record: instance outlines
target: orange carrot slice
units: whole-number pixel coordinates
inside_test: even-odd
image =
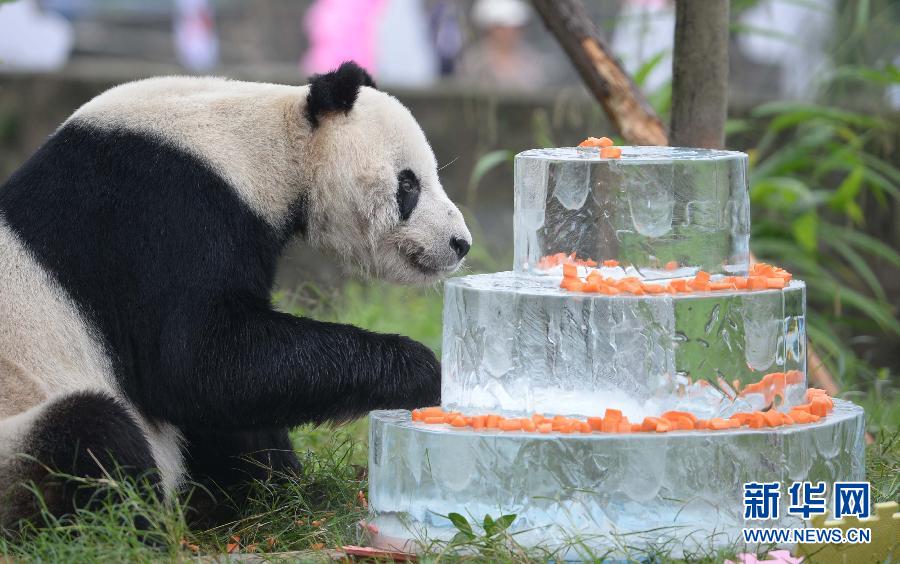
[[[506,419],[498,422],[498,428],[503,431],[516,431],[522,429],[522,422],[518,419]]]
[[[620,263],[616,260],[612,259],[608,260],[604,260],[602,264],[603,264],[604,267],[618,267]]]
[[[621,148],[617,147],[607,146],[609,147],[602,147],[600,150],[600,157],[605,158],[616,159],[621,158]]]

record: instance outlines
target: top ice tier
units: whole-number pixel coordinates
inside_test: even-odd
[[[535,272],[552,270],[554,262],[540,259],[560,253],[575,254],[577,259],[594,261],[615,260],[623,267],[633,266],[639,275],[649,279],[691,275],[699,269],[714,273],[745,274],[749,265],[750,214],[747,181],[747,155],[739,152],[688,148],[625,146],[620,159],[601,159],[596,148],[574,148],[534,149],[517,154],[515,161],[515,271]]]

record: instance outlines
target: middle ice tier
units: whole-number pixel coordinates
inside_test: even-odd
[[[498,412],[510,414],[533,413],[592,416],[602,414],[606,408],[617,408],[633,420],[674,409],[689,411],[702,418],[803,403],[806,384],[805,287],[799,280],[777,290],[700,292],[691,294],[615,295],[573,293],[559,289],[556,277],[503,272],[454,278],[445,283],[442,371],[442,403],[445,409],[473,413]]]
[[[749,266],[750,215],[747,182],[747,155],[739,152],[668,147],[636,147],[626,146],[619,159],[599,158],[596,149],[572,148],[538,149],[521,152],[515,158],[514,270],[541,273],[559,266],[561,261],[615,261],[625,267],[634,267],[644,279],[667,278],[692,275],[700,269],[711,273],[744,274]]]

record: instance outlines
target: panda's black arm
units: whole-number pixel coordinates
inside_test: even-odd
[[[440,365],[430,349],[406,337],[373,333],[349,325],[321,322],[273,311],[268,304],[252,298],[232,298],[217,306],[202,311],[182,310],[170,326],[174,328],[165,335],[162,350],[180,351],[163,360],[163,382],[147,382],[140,392],[150,413],[183,426],[225,430],[242,430],[346,419],[360,416],[373,409],[388,408],[409,408],[437,404],[440,399]]]

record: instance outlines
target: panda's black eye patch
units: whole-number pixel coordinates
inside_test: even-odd
[[[396,196],[401,220],[407,220],[418,203],[421,188],[417,177],[410,169],[404,169],[398,176],[398,187]]]

